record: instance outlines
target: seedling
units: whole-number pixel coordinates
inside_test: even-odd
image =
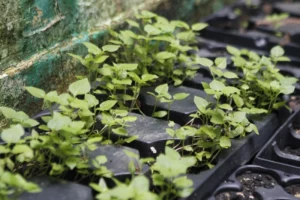
[[[170,114],[171,105],[177,100],[182,100],[189,96],[189,94],[185,93],[178,93],[174,95],[173,96],[168,93],[169,88],[167,84],[162,84],[164,85],[160,85],[155,88],[155,93],[150,92],[146,92],[151,95],[155,98],[154,109],[153,107],[152,117],[156,117],[161,118],[166,116],[167,114],[167,120],[169,120]],[[157,111],[156,113],[156,109],[158,102],[164,103],[168,103],[168,110],[166,111]]]
[[[152,177],[153,183],[157,188],[160,192],[159,193],[160,199],[175,199],[178,197],[186,197],[190,195],[193,190],[192,187],[193,181],[186,177],[186,173],[188,168],[192,166],[196,163],[196,159],[191,156],[185,157],[181,157],[178,152],[169,147],[165,147],[165,154],[160,154],[157,158],[155,164],[150,168],[154,171]]]
[[[293,93],[295,88],[294,84],[299,80],[292,77],[286,77],[281,74],[279,70],[276,66],[277,62],[284,61],[289,61],[289,58],[284,56],[284,50],[279,46],[272,48],[270,53],[270,57],[260,56],[254,52],[245,50],[241,51],[236,48],[230,46],[226,48],[230,54],[233,55],[232,58],[234,65],[242,70],[244,76],[240,79],[237,86],[241,91],[241,96],[249,112],[252,108],[254,113],[260,113],[264,112],[263,109],[265,109],[269,112],[285,105],[284,101],[280,101],[280,95],[285,94],[289,94]]]

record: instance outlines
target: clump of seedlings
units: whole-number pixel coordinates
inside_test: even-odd
[[[208,24],[198,23],[191,26],[181,21],[170,21],[146,10],[136,15],[136,21],[128,20],[127,22],[132,29],[117,31],[110,30],[112,38],[107,45],[100,47],[90,43],[82,43],[87,47],[88,53],[85,57],[69,54],[84,65],[88,72],[88,76],[78,76],[79,80],[71,84],[66,93],[59,94],[55,91],[46,92],[34,87],[25,87],[30,94],[44,102],[43,108],[49,110],[50,114],[42,117],[40,121],[33,120],[23,112],[18,112],[6,107],[0,107],[0,111],[9,123],[1,133],[1,138],[4,142],[0,147],[0,199],[6,199],[10,195],[14,195],[24,192],[40,192],[40,188],[27,180],[31,177],[42,174],[63,178],[71,170],[76,170],[79,178],[92,177],[90,186],[99,193],[95,199],[107,200],[122,199],[126,200],[155,199],[168,200],[190,196],[193,183],[185,174],[193,167],[213,167],[220,152],[231,147],[231,139],[244,137],[251,132],[258,133],[257,127],[247,119],[247,115],[269,113],[285,104],[280,98],[282,94],[290,94],[295,90],[294,84],[298,79],[282,76],[275,64],[281,61],[287,61],[282,48],[278,46],[272,49],[270,57],[260,56],[254,52],[231,47],[227,48],[237,69],[237,73],[227,70],[227,58],[216,58],[214,61],[188,54],[189,50],[198,49],[194,44],[199,31],[205,28]],[[125,128],[137,119],[128,113],[138,111],[143,114],[139,106],[139,93],[147,86],[155,87],[154,92],[149,92],[157,101],[151,116],[170,119],[170,107],[175,101],[184,99],[190,95],[186,93],[168,94],[169,84],[180,85],[185,79],[194,77],[200,65],[208,68],[213,78],[212,82],[203,84],[204,92],[214,100],[211,102],[195,95],[194,102],[198,110],[192,115],[189,123],[178,129],[174,129],[175,123],[170,121],[167,133],[173,137],[183,141],[179,144],[169,141],[164,154],[160,154],[156,159],[141,159],[141,163],[150,165],[152,173],[150,178],[137,173],[132,162],[129,166],[132,176],[131,180],[121,182],[114,178],[112,172],[103,165],[110,159],[100,154],[91,162],[94,169],[90,170],[90,163],[86,152],[95,150],[99,145],[112,144],[110,134],[128,135]],[[156,106],[159,102],[168,104],[168,111],[157,111]],[[103,177],[113,179],[116,187],[108,188]],[[137,137],[133,136],[124,141],[118,143],[134,141]],[[102,125],[100,129],[94,127],[99,119]],[[104,95],[106,100],[100,101],[97,95]],[[187,138],[192,141],[186,144]],[[95,178],[100,181],[96,185]],[[52,109],[56,105],[59,109]],[[127,152],[132,157],[137,157]]]

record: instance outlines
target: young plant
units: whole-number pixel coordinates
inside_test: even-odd
[[[171,105],[177,100],[182,100],[189,96],[189,94],[187,93],[178,93],[173,95],[169,94],[168,90],[169,90],[168,84],[162,84],[164,85],[160,85],[155,88],[155,92],[158,94],[155,94],[151,92],[146,92],[151,95],[155,98],[154,109],[153,107],[152,117],[156,117],[161,118],[166,116],[167,114],[167,120],[169,120],[170,114]],[[168,103],[168,110],[166,111],[157,111],[156,113],[156,109],[157,105],[159,102],[164,103]]]
[[[115,62],[112,66],[105,64],[102,68],[98,70],[100,75],[96,80],[99,82],[99,90],[94,91],[94,93],[99,94],[107,94],[109,99],[113,100],[117,100],[118,104],[121,108],[126,109],[132,110],[136,108],[139,109],[137,102],[140,92],[142,87],[147,85],[159,77],[155,76],[157,75],[147,74],[140,76],[136,74],[135,70],[136,70],[139,64],[115,64]],[[127,100],[132,102],[129,108],[126,107]]]
[[[151,168],[153,171],[152,178],[154,186],[156,186],[157,193],[159,194],[160,199],[164,199],[169,200],[175,199],[179,197],[186,197],[190,195],[193,190],[192,185],[193,187],[193,181],[186,177],[186,173],[188,168],[193,166],[196,162],[196,158],[191,156],[185,157],[181,157],[179,153],[170,147],[165,147],[165,154],[161,154],[157,157],[156,161]]]
[[[107,45],[102,47],[102,49],[91,43],[87,42],[83,42],[83,45],[85,45],[88,51],[88,53],[83,59],[81,56],[69,53],[69,55],[76,59],[76,60],[80,61],[81,64],[85,66],[88,72],[88,78],[91,82],[95,81],[99,74],[99,68],[101,68],[106,60],[109,58],[108,52],[113,52],[118,50],[119,46],[115,45]],[[81,79],[86,78],[81,76]]]
[[[44,108],[50,109],[52,115],[55,111],[51,110],[53,105],[59,105],[58,109],[65,115],[69,117],[73,120],[79,118],[84,122],[84,128],[88,129],[94,125],[95,119],[95,107],[100,103],[94,95],[90,94],[91,86],[87,78],[80,80],[75,82],[69,85],[69,89],[70,93],[63,93],[58,95],[57,91],[52,91],[46,94],[43,90],[33,87],[26,87],[26,90],[33,96],[40,99],[43,99],[44,103]],[[46,131],[49,130],[43,124],[40,128]],[[84,99],[80,98],[83,96]],[[48,122],[47,117],[45,118]]]
[[[119,182],[119,181],[115,180],[116,186],[110,190],[107,186],[104,180],[105,179],[100,179],[99,183],[97,184],[90,184],[91,187],[95,190],[101,194],[96,195],[96,199],[101,200],[154,200],[158,200],[160,199],[157,195],[150,191],[150,183],[148,179],[144,176],[140,175],[135,177],[131,180],[129,184]]]
[[[188,51],[197,48],[190,45],[196,42],[196,36],[197,32],[205,28],[208,24],[198,23],[190,27],[189,25],[181,21],[170,21],[160,16],[148,11],[143,11],[135,17],[138,21],[127,20],[128,24],[134,29],[117,32],[111,30],[111,35],[114,37],[109,42],[115,45],[120,45],[123,51],[112,53],[117,62],[133,62],[139,64],[136,73],[140,76],[146,74],[153,74],[159,76],[159,81],[166,82],[173,82],[177,85],[181,84],[185,78],[193,77],[199,67],[195,67],[194,56],[188,55]]]
[[[279,14],[273,14],[266,16],[264,20],[265,20],[267,24],[268,23],[272,25],[277,31],[279,27],[282,26],[284,20],[288,19],[289,18],[289,14],[287,13],[281,13]]]
[[[270,57],[260,56],[254,52],[245,50],[240,50],[231,46],[227,47],[228,52],[232,55],[232,59],[236,67],[240,69],[243,73],[243,77],[238,81],[237,86],[241,91],[241,96],[244,102],[246,107],[251,110],[256,108],[261,109],[265,109],[269,112],[280,107],[285,105],[284,101],[280,101],[280,96],[283,94],[289,94],[293,93],[295,88],[294,84],[299,80],[292,77],[286,77],[281,74],[279,68],[276,66],[278,62],[283,61],[289,61],[289,58],[284,56],[284,50],[279,46],[272,48],[270,53]]]
[[[35,184],[29,181],[27,181],[21,173],[25,169],[23,169],[28,163],[30,164],[34,159],[35,154],[33,149],[26,143],[24,127],[29,128],[33,127],[39,124],[38,122],[34,120],[29,118],[28,115],[23,112],[18,112],[10,108],[4,107],[0,107],[0,112],[8,119],[9,123],[8,127],[2,130],[0,135],[2,140],[0,144],[0,199],[7,200],[5,199],[14,198],[14,196],[24,192],[36,193],[41,191],[39,187]]]
[[[108,140],[110,140],[111,131],[112,132],[119,135],[128,135],[126,130],[125,127],[128,122],[132,122],[136,121],[137,117],[128,115],[128,111],[119,109],[112,109],[115,105],[118,102],[115,100],[108,100],[102,103],[101,103],[99,108],[96,109],[102,112],[99,116],[101,122],[104,127],[103,129],[108,131]],[[128,143],[138,138],[135,136],[131,136],[133,137],[130,137],[124,141]],[[110,141],[106,141],[109,142],[110,144]]]

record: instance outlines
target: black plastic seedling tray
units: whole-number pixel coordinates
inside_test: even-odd
[[[237,74],[237,69],[234,65],[230,60],[231,55],[227,52],[226,48],[227,44],[210,40],[205,39],[200,37],[198,37],[198,43],[200,47],[204,42],[206,47],[206,51],[207,51],[211,52],[212,56],[210,56],[210,60],[214,60],[218,54],[213,54],[222,52],[220,57],[227,57],[228,59],[227,66],[227,70],[236,72]],[[208,82],[208,83],[212,81],[212,77],[207,67],[201,66],[194,78],[195,79],[187,80],[182,85],[198,89],[203,89],[202,82]],[[276,65],[280,70],[281,73],[286,76],[294,77],[300,79],[300,60],[295,58],[291,58],[291,61],[287,62],[280,62]],[[299,94],[300,92],[300,85],[299,81],[296,85],[295,94]],[[260,51],[254,50],[257,53],[261,56],[270,54],[265,51]],[[193,52],[196,54],[201,57],[206,57],[201,55],[203,52],[199,51],[201,52]],[[242,50],[243,46],[236,45],[234,45]],[[252,50],[253,52],[253,49],[248,49]]]
[[[192,195],[185,199],[192,200],[196,200],[203,199],[213,192],[213,190],[225,177],[239,166],[243,165],[249,162],[253,157],[269,139],[273,134],[276,129],[283,123],[288,119],[289,113],[287,110],[284,109],[276,114],[272,114],[257,118],[257,116],[250,118],[257,126],[259,130],[260,136],[253,133],[242,139],[234,139],[232,142],[232,147],[227,150],[222,152],[219,156],[218,161],[215,167],[209,170],[203,171],[198,174],[190,174],[189,176],[194,182],[194,186],[195,190]]]
[[[258,164],[262,166],[271,168],[281,170],[300,175],[300,158],[298,153],[297,155],[297,150],[300,150],[300,135],[298,134],[296,129],[299,129],[300,121],[300,111],[294,113],[292,118],[279,128],[273,137],[269,141],[262,149],[259,153],[254,160],[253,164]]]
[[[273,7],[273,10],[276,12],[290,13],[288,14],[292,17],[300,17],[300,2],[283,2],[285,3],[279,2],[281,3],[275,3]]]
[[[265,51],[269,51],[272,47],[282,43],[282,39],[275,36],[272,31],[263,31],[252,26],[250,26],[250,29],[245,29],[242,33],[239,29],[238,23],[239,17],[234,13],[234,9],[242,5],[238,3],[228,7],[205,19],[204,21],[211,25],[201,32],[201,37],[202,37],[226,43],[233,45],[241,46],[252,49]],[[289,56],[298,57],[298,53],[300,49],[300,47],[298,44],[289,42],[290,43],[285,44],[284,47],[287,55]],[[222,27],[221,24],[229,24],[231,28],[226,27]]]
[[[206,94],[203,90],[191,88],[183,86],[176,87],[172,86],[170,86],[168,92],[173,96],[174,94],[181,93],[188,93],[189,95],[188,97],[182,100],[176,101],[171,105],[170,110],[170,120],[171,120],[181,125],[185,125],[186,123],[190,121],[190,114],[195,113],[196,113],[198,109],[197,108],[194,102],[194,96],[198,96],[206,99],[209,101],[214,102],[214,99]],[[149,116],[151,116],[155,106],[155,98],[151,95],[147,93],[150,92],[154,93],[154,87],[153,87],[145,89],[141,93],[140,98],[141,104],[141,108],[144,113]],[[163,111],[161,110],[167,111],[168,109],[168,103],[164,103],[158,102],[155,110],[158,111]]]
[[[218,185],[220,181],[224,179],[226,174],[231,173],[235,168],[248,162],[254,155],[268,140],[279,126],[285,122],[289,113],[285,108],[275,113],[263,116],[249,116],[250,121],[256,124],[260,133],[260,136],[253,133],[242,139],[233,139],[231,148],[223,152],[218,156],[216,166],[212,169],[200,171],[197,173],[187,175],[194,181],[195,192],[191,196],[185,199],[202,199],[206,196]],[[111,159],[107,165],[108,168],[115,172],[116,178],[122,181],[126,179],[130,179],[130,173],[127,167],[132,158],[130,158],[123,153],[124,145],[132,148],[126,150],[129,150],[143,157],[149,156],[156,157],[159,153],[163,151],[163,147],[167,140],[172,139],[166,134],[165,129],[167,126],[167,121],[152,118],[135,114],[130,114],[138,117],[138,119],[132,127],[127,127],[128,135],[127,137],[134,135],[140,136],[141,137],[131,144],[124,144],[120,147],[110,146],[101,146],[91,153],[91,157],[94,157],[98,155],[107,155],[107,157]],[[189,88],[181,86],[179,91],[175,88],[170,88],[170,93],[185,92],[191,93],[191,99],[187,101],[192,104],[193,95],[199,95],[199,90]],[[182,110],[186,107],[186,101],[178,101],[178,104],[174,107]],[[189,113],[187,108],[181,115],[187,115],[198,110],[193,108]],[[148,176],[149,172],[147,166],[146,165],[143,169],[138,169]],[[50,113],[45,111],[37,115],[37,119]],[[68,174],[67,179],[69,182],[76,173],[76,172]],[[112,134],[113,140],[117,141],[121,137]],[[87,184],[90,180],[82,181],[83,184]],[[179,122],[183,123],[182,118],[178,118]],[[154,136],[150,137],[150,134],[157,134]],[[140,104],[144,104],[143,99]]]
[[[177,140],[173,138],[166,132],[166,128],[168,128],[168,121],[158,119],[134,113],[131,113],[128,115],[137,117],[137,120],[124,127],[127,132],[127,135],[119,135],[112,132],[110,134],[110,138],[114,143],[121,139],[125,140],[132,136],[138,136],[135,140],[129,143],[123,143],[122,145],[130,147],[138,150],[141,157],[145,158],[150,157],[157,157],[160,153],[164,152],[166,144],[168,140],[174,140],[180,142],[181,140]],[[102,116],[98,116],[98,121],[95,127],[97,129],[101,129],[103,126],[100,121]],[[174,124],[174,129],[180,128],[180,125]],[[108,132],[103,133],[108,137]]]
[[[20,200],[75,200],[93,200],[92,190],[90,187],[75,183],[65,181],[56,179],[51,177],[43,176],[39,176],[41,177],[36,177],[30,180],[31,181],[37,184],[41,187],[42,191],[43,192],[37,193],[27,193],[27,192],[20,195],[17,199]],[[11,196],[10,199],[15,199],[14,196]]]
[[[239,168],[235,171],[229,176],[225,180],[211,195],[208,200],[250,200],[250,199],[257,200],[294,200],[299,199],[299,195],[298,197],[300,190],[300,176],[289,173],[282,171],[271,169],[266,168],[256,165],[246,165]]]

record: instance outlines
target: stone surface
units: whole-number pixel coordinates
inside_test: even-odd
[[[196,22],[202,17],[212,13],[216,10],[222,8],[226,3],[233,2],[233,0],[202,1],[198,0],[97,0],[55,0],[51,1],[37,0],[16,0],[12,1],[0,0],[0,34],[0,106],[8,106],[34,114],[40,110],[40,102],[30,97],[24,90],[24,86],[32,86],[39,87],[47,91],[56,89],[59,91],[65,91],[69,83],[75,80],[74,75],[84,73],[83,67],[69,57],[66,53],[71,52],[83,55],[85,50],[80,43],[86,41],[91,41],[97,44],[105,43],[107,36],[107,27],[120,24],[126,19],[132,16],[135,9],[144,10],[153,10],[171,19],[182,19],[192,22]]]

